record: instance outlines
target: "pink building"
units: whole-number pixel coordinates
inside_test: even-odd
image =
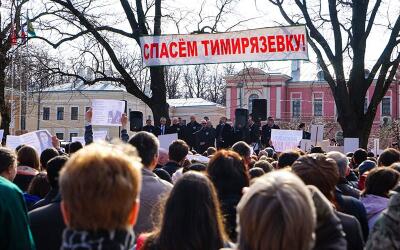
[[[277,121],[286,122],[297,122],[301,121],[306,122],[329,121],[336,122],[336,108],[330,88],[323,78],[323,72],[316,70],[317,74],[308,73],[308,75],[312,75],[311,79],[306,79],[302,74],[300,67],[300,62],[293,60],[290,75],[281,73],[268,73],[256,68],[247,68],[234,75],[230,75],[225,77],[227,85],[226,92],[226,116],[233,121],[235,121],[235,108],[245,108],[252,112],[252,99],[267,99],[267,115],[274,117]],[[400,115],[399,89],[400,79],[398,76],[379,105],[374,124],[379,125],[384,119],[398,119]],[[367,104],[371,100],[374,86],[371,87],[366,98]]]

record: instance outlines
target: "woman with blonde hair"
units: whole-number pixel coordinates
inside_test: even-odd
[[[243,196],[237,208],[238,214],[238,250],[307,250],[312,248],[314,244],[314,232],[316,225],[316,213],[311,193],[303,182],[295,175],[287,171],[279,171],[270,173],[258,178],[249,188]]]

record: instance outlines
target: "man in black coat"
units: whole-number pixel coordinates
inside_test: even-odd
[[[274,124],[274,120],[272,117],[268,117],[267,122],[267,124],[263,126],[262,127],[261,139],[262,143],[265,147],[270,147],[271,131],[273,129],[280,129],[280,127],[278,125]]]
[[[164,135],[168,134],[169,127],[166,123],[167,121],[165,117],[161,117],[160,120],[160,125],[157,129],[157,136],[160,135]]]
[[[248,131],[246,141],[249,145],[253,145],[259,143],[260,139],[260,126],[256,123],[254,121],[252,117],[250,116],[248,120]]]
[[[202,120],[201,124],[202,126],[200,130],[196,133],[196,145],[195,149],[198,153],[203,154],[208,148],[209,147],[214,147],[215,145],[215,133],[213,128],[208,126],[207,127],[207,122],[206,120]]]
[[[185,134],[185,140],[191,150],[194,146],[195,148],[196,140],[196,135],[195,133],[201,129],[201,125],[196,121],[196,117],[195,116],[191,116],[190,118],[190,122],[186,125]]]
[[[233,132],[233,144],[239,141],[246,141],[246,139],[248,136],[248,128],[246,127],[242,127],[241,124],[237,124],[234,129]]]
[[[311,133],[307,132],[305,127],[305,123],[300,123],[298,127],[298,129],[303,131],[303,134],[302,139],[310,140],[311,138]]]
[[[60,249],[62,241],[62,233],[66,226],[63,220],[60,207],[61,200],[61,196],[59,195],[47,205],[33,210],[28,213],[30,222],[30,226],[35,243],[36,249],[43,250],[49,250]]]
[[[172,124],[168,129],[167,134],[172,134],[177,133],[178,135],[178,139],[184,140],[184,134],[185,130],[184,126],[181,126],[179,122],[178,118],[174,117],[172,120]]]
[[[219,125],[217,125],[216,130],[216,143],[217,149],[228,148],[232,145],[233,133],[231,125],[230,125],[226,123],[227,119],[226,117],[222,117],[221,116]]]
[[[157,134],[156,126],[155,128],[152,124],[152,120],[151,119],[147,119],[146,122],[146,126],[143,126],[142,131],[145,131],[153,134],[157,136],[156,134]]]

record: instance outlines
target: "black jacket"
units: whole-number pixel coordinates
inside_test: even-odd
[[[171,162],[166,163],[164,167],[161,169],[163,169],[169,173],[171,177],[172,177],[175,172],[181,167],[175,162],[169,161]]]
[[[348,180],[344,178],[342,178],[337,185],[337,187],[341,192],[342,194],[347,196],[351,196],[357,199],[361,198],[360,197],[360,190],[354,188]]]
[[[196,122],[191,122],[186,125],[185,134],[185,140],[186,142],[189,146],[191,148],[195,147],[196,141],[196,132],[200,130],[201,129],[201,125],[198,122],[194,121]]]
[[[268,147],[270,146],[269,142],[271,138],[271,130],[274,129],[280,129],[280,127],[279,126],[275,124],[271,127],[267,124],[263,126],[262,127],[261,138],[262,144]]]
[[[345,236],[347,243],[347,249],[350,250],[363,250],[364,246],[364,242],[360,225],[357,219],[353,216],[345,214],[340,212],[336,212],[336,214],[340,220],[342,224],[343,230],[344,231],[346,235]]]
[[[233,144],[239,141],[246,141],[246,139],[248,135],[248,128],[234,128],[233,139]]]
[[[310,140],[311,138],[311,133],[307,132],[308,131],[303,131],[302,139]]]
[[[196,143],[195,150],[200,154],[202,154],[206,151],[208,147],[214,147],[215,145],[215,130],[214,128],[202,127],[196,134]]]
[[[145,125],[147,126],[143,126],[142,131],[147,131],[145,132],[154,133],[152,134],[157,135],[157,132],[156,127],[155,127],[151,125]]]
[[[338,206],[338,210],[349,215],[356,217],[356,218],[360,224],[362,231],[364,239],[365,240],[367,240],[369,231],[367,216],[365,208],[361,201],[353,197],[344,195],[339,189],[336,189],[335,196],[336,201]]]
[[[59,193],[59,192],[58,188],[51,188],[47,195],[42,199],[35,203],[31,208],[31,210],[33,210],[37,208],[45,206],[49,204],[56,198]]]
[[[260,141],[260,128],[255,122],[254,124],[248,127],[248,131],[246,141],[248,144],[257,143]]]
[[[178,135],[178,139],[184,140],[185,127],[178,124],[173,124],[172,126],[168,127],[168,131],[167,132],[168,134],[172,134],[177,133]]]
[[[60,208],[61,199],[59,195],[51,203],[45,206],[36,209],[29,212],[30,226],[37,250],[49,250],[60,249],[61,244],[62,240],[62,235],[63,231],[66,227],[63,220]]]
[[[216,144],[218,149],[225,148],[229,148],[232,144],[232,139],[233,133],[231,125],[227,124],[221,125],[223,124],[219,124],[216,128]]]
[[[157,136],[160,135],[162,135],[162,131],[161,126],[157,127],[156,130]],[[169,128],[169,126],[168,125],[164,125],[165,127],[164,126],[164,131],[163,135],[164,135],[168,134]]]

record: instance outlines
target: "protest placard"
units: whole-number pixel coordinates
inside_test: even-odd
[[[310,134],[311,132],[311,142],[313,146],[320,146],[320,144],[323,140],[324,125],[311,125]]]
[[[311,148],[312,145],[311,140],[303,139],[300,142],[300,149],[304,151],[304,152],[308,152]]]
[[[359,138],[344,138],[344,153],[346,154],[350,152],[353,152],[359,148]]]
[[[101,131],[93,131],[93,141],[95,141],[106,140],[108,132],[109,131],[103,130],[99,130]]]
[[[125,102],[117,100],[99,99],[93,99],[92,102],[92,109],[93,113],[92,120],[92,125],[108,126],[121,126],[121,117],[123,113],[124,115],[125,109]]]
[[[191,160],[189,161],[194,161],[202,163],[208,163],[210,159],[207,157],[199,155],[189,155],[189,153],[186,157],[186,159]]]
[[[160,135],[158,137],[160,144],[160,148],[162,148],[168,150],[170,145],[171,145],[173,141],[178,140],[178,135],[179,134],[175,133],[174,134]]]
[[[302,139],[303,131],[301,130],[282,130],[272,129],[271,132],[271,138],[272,144],[276,152],[281,152],[298,148],[299,144]]]
[[[308,54],[306,28],[302,25],[296,26],[286,26],[256,29],[223,33],[209,34],[176,35],[148,36],[141,36],[140,41],[143,64],[147,66],[174,65],[218,63],[254,61],[287,60],[308,60]]]
[[[52,142],[52,137],[50,133],[46,130],[39,130],[37,131],[36,131],[17,136],[8,135],[6,141],[6,146],[10,148],[14,149],[20,145],[25,144],[33,147],[40,153],[44,150],[48,148],[53,147]]]

